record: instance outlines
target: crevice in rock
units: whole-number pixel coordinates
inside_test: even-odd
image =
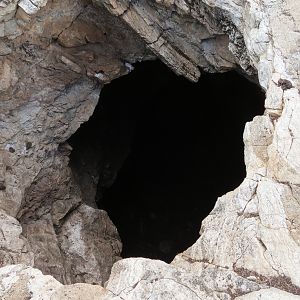
[[[264,94],[258,86],[232,71],[224,74],[203,74],[198,83],[192,83],[182,77],[178,77],[159,61],[137,63],[132,73],[114,81],[103,89],[99,103],[92,117],[70,138],[69,142],[73,148],[70,163],[75,177],[81,189],[83,199],[88,205],[106,210],[119,231],[123,245],[123,257],[141,256],[160,259],[170,263],[175,255],[193,244],[199,236],[200,223],[211,211],[218,197],[238,186],[246,175],[243,157],[243,142],[242,137],[245,123],[263,112]]]

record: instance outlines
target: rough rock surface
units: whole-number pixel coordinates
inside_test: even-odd
[[[259,83],[266,92],[265,113],[246,125],[244,136],[247,177],[240,187],[218,199],[215,208],[203,223],[199,240],[190,248],[175,258],[171,265],[145,259],[133,259],[121,260],[114,265],[106,290],[96,287],[105,299],[248,299],[300,299],[300,293],[300,99],[299,88],[300,50],[300,4],[293,0],[158,0],[154,1],[98,0],[92,1],[0,0],[0,153],[1,265],[24,263],[35,267],[65,283],[85,282],[103,284],[109,276],[111,265],[119,259],[120,245],[116,231],[105,213],[84,205],[80,190],[68,165],[68,158],[71,149],[65,142],[92,113],[103,84],[130,71],[132,62],[157,56],[177,73],[195,81],[200,75],[199,66],[208,71],[219,72],[235,68],[254,80],[257,73]],[[30,290],[30,272],[36,280],[36,285],[55,290],[63,287],[55,280],[33,269],[17,266],[8,266],[0,269],[2,299],[26,299]],[[71,294],[76,291],[85,299],[92,299],[84,285],[65,287]],[[17,289],[10,288],[14,284],[20,284]]]
[[[139,37],[117,19],[104,10],[94,6],[90,1],[50,1],[19,1],[1,1],[0,14],[1,39],[0,44],[0,179],[1,237],[1,265],[24,263],[37,267],[46,274],[51,274],[63,283],[86,282],[103,284],[108,278],[112,265],[120,256],[121,244],[116,230],[105,212],[89,208],[83,204],[81,192],[68,165],[71,148],[65,141],[76,131],[82,122],[87,121],[97,104],[101,87],[112,79],[128,73],[131,60],[147,57],[148,53]],[[125,40],[127,47],[123,47]]]
[[[39,270],[23,265],[12,265],[1,268],[0,273],[0,278],[1,284],[0,295],[1,299],[5,300],[28,299],[39,300],[37,299],[50,300],[82,300],[86,299],[93,300],[101,300],[109,297],[109,293],[105,289],[98,285],[83,284],[79,283],[72,285],[63,285],[51,276],[42,274]]]

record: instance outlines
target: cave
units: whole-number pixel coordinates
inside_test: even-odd
[[[243,134],[245,123],[252,120],[254,116],[263,114],[265,95],[259,86],[235,71],[213,74],[203,72],[198,83],[194,83],[173,73],[159,60],[135,63],[134,69],[129,75],[119,78],[104,86],[97,106],[90,120],[82,125],[68,141],[73,148],[70,160],[70,165],[81,188],[83,199],[90,205],[105,210],[117,228],[123,244],[122,257],[146,257],[170,262],[175,255],[185,250],[197,240],[202,220],[211,212],[218,197],[237,187],[245,177]]]

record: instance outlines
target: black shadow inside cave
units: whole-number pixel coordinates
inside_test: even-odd
[[[169,263],[175,255],[193,244],[198,239],[201,222],[211,211],[218,197],[238,186],[245,176],[242,136],[245,124],[255,116],[263,113],[264,94],[258,86],[250,82],[235,72],[220,74],[210,74],[204,73],[197,84],[177,76],[159,61],[137,63],[132,73],[114,81],[103,89],[98,106],[90,120],[81,126],[69,141],[74,149],[71,156],[71,166],[76,169],[76,160],[84,160],[83,149],[90,149],[86,159],[93,162],[88,173],[95,178],[95,183],[99,180],[96,198],[99,208],[106,210],[119,231],[123,245],[122,257],[133,257],[138,256],[161,259]],[[80,178],[81,171],[77,169]]]

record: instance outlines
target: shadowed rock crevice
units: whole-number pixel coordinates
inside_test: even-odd
[[[74,149],[71,158],[71,165],[87,203],[106,210],[119,231],[123,244],[123,257],[140,256],[162,259],[168,262],[178,253],[194,243],[198,237],[201,222],[213,208],[217,197],[238,186],[246,175],[243,159],[243,141],[242,137],[245,123],[257,115],[263,113],[263,104],[264,96],[259,87],[234,72],[222,74],[203,74],[200,81],[196,84],[174,74],[159,61],[138,63],[135,70],[129,75],[114,81],[103,89],[99,103],[92,117],[69,141]]]

